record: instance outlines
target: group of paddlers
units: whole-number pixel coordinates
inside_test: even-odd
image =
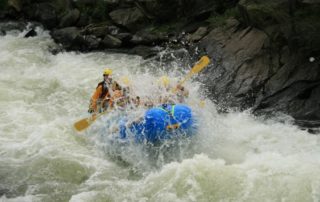
[[[189,92],[185,87],[180,84],[178,84],[174,87],[171,86],[169,77],[163,75],[159,80],[159,87],[166,92],[160,95],[156,95],[157,99],[146,98],[142,100],[139,96],[132,96],[130,92],[130,86],[121,86],[117,81],[113,80],[112,75],[112,71],[110,68],[106,68],[103,72],[103,81],[99,82],[91,98],[88,113],[100,113],[106,110],[111,109],[124,109],[129,106],[132,107],[137,107],[141,106],[149,108],[154,106],[158,104],[170,104],[181,103],[185,102],[185,98],[189,96]]]

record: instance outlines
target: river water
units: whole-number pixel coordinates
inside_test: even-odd
[[[101,72],[107,66],[113,69],[115,79],[127,78],[136,95],[144,96],[154,94],[154,85],[159,76],[167,74],[174,79],[182,78],[186,71],[178,71],[179,63],[161,64],[143,60],[141,57],[122,54],[96,52],[87,54],[71,52],[64,52],[53,56],[49,50],[56,46],[46,31],[38,29],[38,37],[23,38],[24,32],[11,32],[0,38],[0,201],[84,201],[201,201],[205,202],[210,201],[320,201],[320,136],[307,133],[290,124],[292,118],[283,116],[281,124],[278,120],[264,121],[254,117],[248,112],[231,112],[227,114],[218,114],[214,104],[199,94],[200,84],[194,81],[189,81],[185,84],[190,91],[189,103],[197,117],[199,130],[194,137],[170,144],[165,144],[156,146],[131,144],[127,145],[113,144],[106,129],[113,129],[108,124],[116,115],[112,114],[98,120],[86,132],[78,133],[73,129],[73,123],[88,116],[87,111],[90,97],[101,78]],[[204,106],[198,106],[199,102],[205,102]]]

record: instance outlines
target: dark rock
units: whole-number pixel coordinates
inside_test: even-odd
[[[129,29],[130,30],[134,31],[138,30],[143,27],[144,24],[146,23],[147,19],[138,8],[128,8],[126,9],[120,9],[113,11],[110,13],[109,14],[111,18],[116,24],[121,25]]]
[[[236,20],[228,20],[226,25],[222,28],[218,28],[213,30],[199,42],[199,48],[207,52],[212,60],[212,65],[205,69],[200,78],[206,85],[209,93],[214,101],[215,99],[222,108],[234,107],[241,110],[251,108],[254,113],[259,115],[268,114],[275,116],[276,113],[280,112],[288,114],[297,120],[296,123],[307,125],[306,123],[312,121],[319,120],[320,116],[319,90],[320,82],[320,65],[317,59],[307,60],[311,54],[317,58],[320,52],[316,47],[318,36],[310,37],[310,31],[299,29],[303,25],[299,21],[304,22],[297,17],[294,26],[295,30],[283,24],[283,22],[274,16],[269,19],[265,16],[274,15],[266,12],[264,16],[255,16],[251,9],[254,8],[247,5],[248,23],[255,26],[255,23],[264,19],[268,19],[257,27],[263,26],[263,29],[257,29],[253,27],[242,27]],[[277,5],[280,7],[279,12],[283,12],[287,5],[285,1],[277,1],[272,6]],[[296,40],[295,46],[290,46],[290,43],[295,43],[289,38],[293,36]],[[307,34],[314,45],[308,45]],[[256,8],[262,9],[261,5]]]
[[[7,22],[0,23],[0,30],[4,32],[5,33],[12,30],[17,30],[22,31],[27,28],[27,23],[23,22],[11,21]]]
[[[208,31],[207,27],[199,27],[195,33],[194,31],[194,33],[187,36],[187,40],[192,42],[196,42],[203,38],[207,33]]]
[[[132,39],[129,41],[133,44],[146,45],[156,45],[168,40],[168,37],[161,33],[156,32],[152,33],[146,30],[142,30],[133,35]]]
[[[61,19],[59,25],[59,27],[67,27],[74,26],[78,20],[80,16],[80,11],[78,9],[74,9],[72,10],[67,12]]]
[[[207,78],[206,75],[202,78],[209,87],[213,97],[218,96],[218,101],[229,106],[240,108],[252,106],[255,101],[255,95],[253,92],[259,91],[262,85],[268,77],[268,66],[266,66],[266,62],[268,59],[263,48],[268,36],[264,33],[256,29],[249,28],[244,30],[233,33],[226,32],[224,29],[215,29],[208,34],[200,43],[200,47],[205,49],[212,59],[213,66],[206,69]],[[234,30],[231,26],[228,30]]]
[[[24,37],[26,38],[31,37],[37,36],[37,32],[33,29],[32,29],[26,33]]]
[[[117,48],[121,47],[122,43],[123,42],[119,39],[115,37],[110,35],[106,35],[104,39],[103,39],[101,43],[102,43],[103,47],[108,48]]]
[[[71,48],[75,50],[80,50],[86,52],[92,50],[97,50],[100,45],[101,39],[96,37],[97,36],[91,35],[77,35],[73,42],[73,46]]]
[[[238,7],[244,23],[249,26],[249,25],[261,28],[271,25],[284,23],[288,21],[289,15],[288,10],[289,6],[288,4],[288,0],[271,0],[267,3],[264,2],[266,1],[260,0],[241,0],[238,5]]]
[[[57,29],[59,30],[54,30],[51,34],[52,38],[58,43],[60,43],[62,44],[64,48],[68,49],[72,48],[74,41],[79,35],[80,37],[80,29],[76,27],[66,27],[68,28]]]
[[[10,194],[10,190],[5,188],[2,188],[1,186],[0,192],[0,196],[2,199],[2,196],[9,195]]]
[[[27,17],[33,20],[37,20],[39,21],[48,28],[51,29],[57,26],[58,21],[57,18],[57,13],[54,4],[48,3],[41,3],[37,4],[33,4],[26,6],[25,6],[24,10],[27,15]]]
[[[121,29],[119,27],[112,25],[110,26],[108,26],[107,29],[107,33],[109,33],[109,34],[114,36],[119,34]]]
[[[115,37],[119,39],[123,42],[129,42],[132,38],[133,37],[131,33],[118,33],[120,34],[116,34]]]
[[[81,32],[83,33],[81,34],[89,34],[94,35],[98,37],[104,37],[108,32],[108,26],[112,25],[108,22],[102,22],[100,23],[95,23],[87,25]]]
[[[58,55],[57,54],[64,51],[63,47],[60,45],[56,45],[58,46],[52,46],[54,47],[50,46],[49,47],[48,51],[54,55]]]
[[[80,12],[80,16],[76,25],[76,26],[81,27],[88,26],[86,25],[90,24],[90,19],[88,15],[81,13]]]
[[[115,36],[120,32],[120,28],[113,25],[109,22],[102,22],[104,23],[95,24],[91,24],[85,27],[82,31],[83,34],[91,34],[96,36],[99,37],[103,38],[106,34],[111,34],[109,35]]]
[[[159,48],[155,47],[146,46],[142,45],[138,45],[140,46],[137,46],[131,49],[128,53],[130,54],[139,55],[143,57],[145,59],[156,56],[160,51]]]
[[[147,1],[140,1],[140,6],[144,11],[150,19],[154,19],[158,22],[166,22],[175,19],[184,18],[188,18],[193,21],[198,21],[207,19],[210,15],[210,13],[214,11],[218,6],[217,4],[221,4],[217,1],[195,0],[171,0],[169,4],[168,1],[162,0],[157,0],[151,1],[145,0]]]
[[[7,3],[9,7],[10,7],[14,8],[17,12],[21,12],[23,3],[21,0],[8,0],[8,3]]]
[[[299,64],[299,56],[293,57],[271,77],[265,85],[263,98],[260,101],[254,111],[259,114],[264,113],[268,113],[274,111],[280,111],[288,113],[298,120],[316,120],[320,118],[320,104],[319,100],[320,92],[320,73],[319,64]]]
[[[187,24],[183,26],[181,31],[185,32],[186,33],[193,33],[199,29],[199,27],[208,27],[209,23],[208,23],[204,21],[195,21],[197,22],[192,22]]]

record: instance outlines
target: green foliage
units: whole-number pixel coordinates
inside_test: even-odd
[[[233,18],[238,19],[240,15],[239,16],[239,12],[237,8],[230,8],[232,9],[228,9],[221,15],[216,15],[218,14],[213,15],[206,20],[206,22],[208,22],[210,27],[213,28],[224,26],[226,24],[226,20],[230,18]]]
[[[0,0],[0,10],[5,10],[7,6],[8,2],[7,0]]]
[[[107,13],[107,5],[105,1],[101,0],[99,0],[96,4],[96,5],[93,12],[94,17],[97,19],[103,20],[106,19]]]
[[[176,32],[182,28],[185,23],[185,21],[181,20],[179,21],[173,21],[165,23],[155,23],[157,22],[152,23],[152,25],[145,30],[145,31],[149,32],[153,34],[169,33],[173,33]]]
[[[294,17],[295,27],[298,37],[299,45],[304,46],[308,49],[312,51],[320,51],[320,15],[319,11],[320,7],[319,5],[311,5],[313,6],[304,7],[299,9],[294,13]]]
[[[262,27],[266,25],[276,24],[280,24],[285,22],[289,20],[289,16],[287,8],[283,8],[278,5],[279,4],[273,3],[261,3],[259,4],[252,4],[247,6],[247,8],[249,15],[251,21],[253,25],[260,27]]]
[[[107,3],[103,0],[99,0],[94,3],[90,4],[80,3],[76,3],[76,7],[80,10],[80,12],[88,16],[90,16],[94,19],[99,21],[100,20],[105,20],[107,17],[107,12],[108,12],[107,8]]]
[[[162,33],[160,32],[165,33],[169,33],[176,30],[177,27],[175,23],[171,23],[167,24],[163,24],[157,25],[150,29],[152,30],[149,30],[153,33],[160,33],[158,32]]]

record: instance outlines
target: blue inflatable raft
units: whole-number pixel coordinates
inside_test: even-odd
[[[195,125],[195,121],[191,111],[190,107],[181,104],[171,105],[165,105],[165,104],[158,107],[151,108],[145,112],[143,119],[137,122],[134,122],[128,125],[127,119],[120,120],[120,138],[125,139],[133,137],[136,142],[149,142],[154,143],[168,139],[171,139],[184,136],[190,136],[194,134],[196,128]]]

